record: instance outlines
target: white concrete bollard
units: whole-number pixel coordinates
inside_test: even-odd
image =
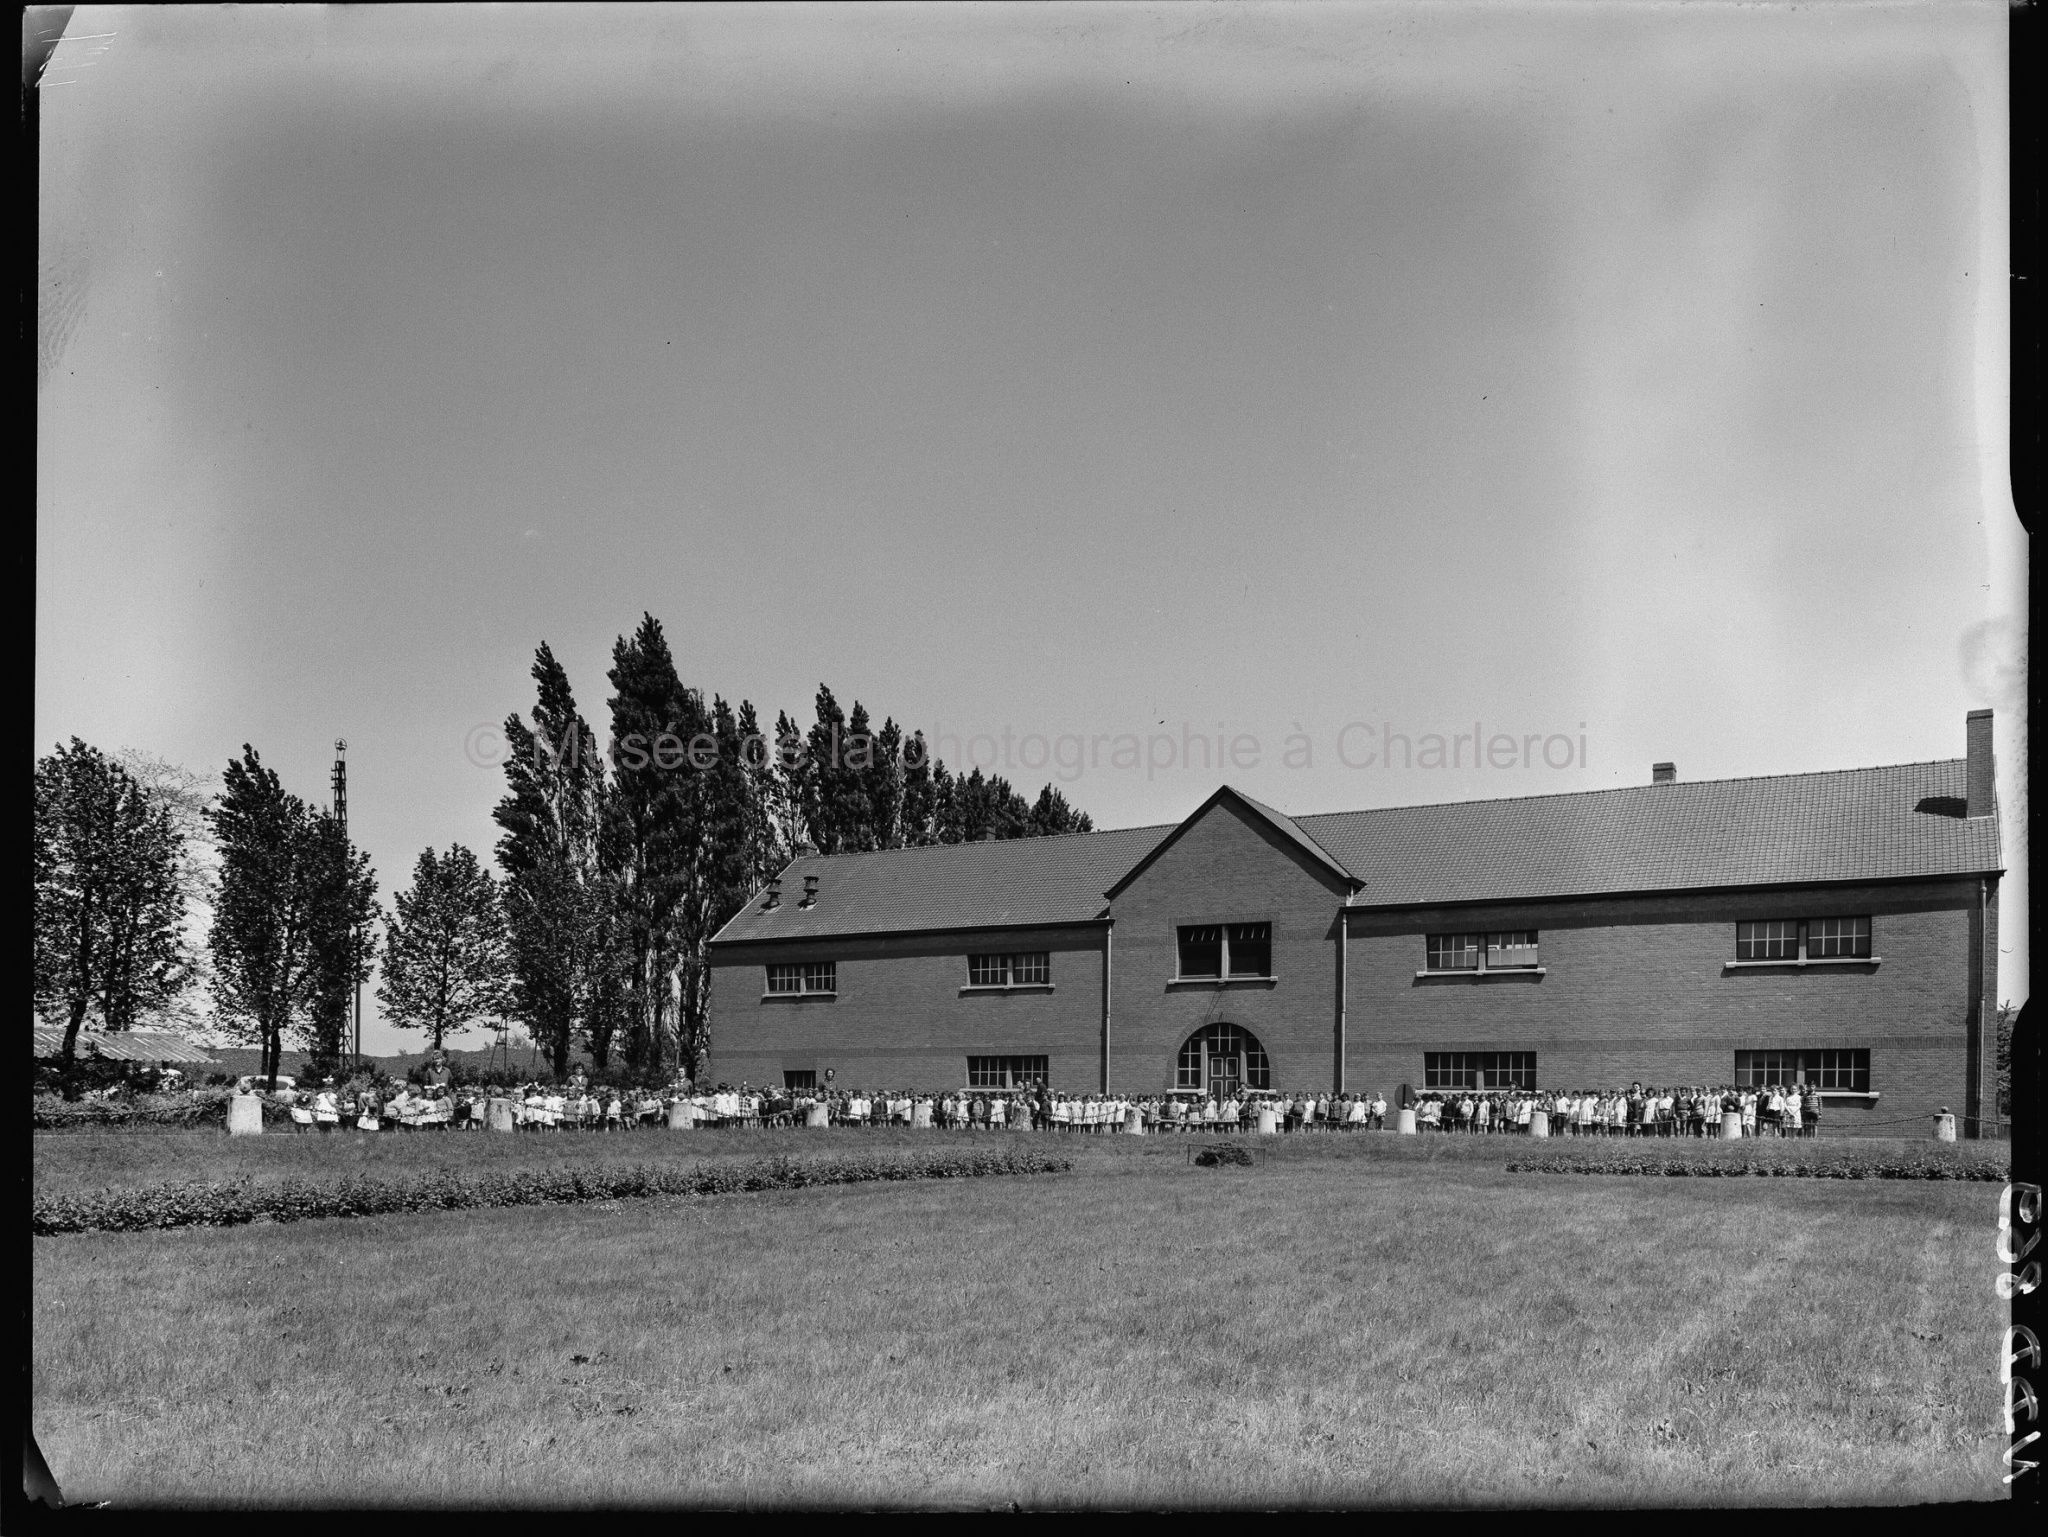
[[[1742,1117],[1739,1111],[1725,1111],[1721,1119],[1721,1137],[1726,1140],[1738,1140],[1742,1133]]]
[[[516,1130],[517,1122],[514,1102],[508,1098],[494,1097],[488,1100],[486,1126],[489,1131],[512,1132]]]
[[[1549,1119],[1548,1111],[1536,1110],[1531,1113],[1529,1125],[1531,1136],[1547,1138],[1550,1134]]]
[[[1416,1134],[1417,1130],[1416,1114],[1413,1108],[1402,1108],[1397,1111],[1395,1127],[1396,1132],[1402,1134]]]
[[[690,1130],[693,1126],[690,1103],[686,1100],[679,1100],[667,1106],[666,1123],[669,1130]]]
[[[829,1126],[829,1107],[822,1103],[814,1103],[807,1109],[805,1126],[812,1128],[823,1128]]]
[[[254,1094],[238,1094],[229,1101],[227,1124],[229,1136],[257,1135],[262,1133],[262,1102]]]
[[[1260,1135],[1278,1135],[1278,1117],[1273,1107],[1261,1105],[1258,1111],[1257,1130]]]
[[[1933,1117],[1933,1138],[1938,1141],[1951,1142],[1956,1141],[1956,1123],[1954,1115],[1945,1110]]]

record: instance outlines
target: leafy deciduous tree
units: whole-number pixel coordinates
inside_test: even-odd
[[[353,848],[337,819],[284,791],[278,777],[246,743],[240,760],[228,764],[221,796],[209,812],[220,854],[219,884],[208,941],[213,963],[212,993],[223,1022],[257,1036],[263,1052],[262,1074],[274,1083],[286,1030],[296,1030],[319,1057],[338,1058],[351,994],[375,958],[367,927],[375,914],[375,876],[366,854]]]
[[[120,765],[75,737],[37,764],[34,783],[35,964],[34,993],[38,1013],[64,1022],[63,1060],[67,1082],[75,1062],[76,1038],[89,1013],[96,1009],[107,1029],[129,1029],[144,1012],[165,1006],[191,983],[190,955],[183,932],[184,847],[171,809],[155,799]]]
[[[414,869],[412,888],[394,895],[394,914],[387,924],[382,981],[377,994],[393,1024],[425,1032],[437,1052],[448,1035],[462,1032],[477,1020],[502,1018],[510,1002],[511,971],[504,913],[496,883],[467,848],[453,844],[444,857],[424,849]]]

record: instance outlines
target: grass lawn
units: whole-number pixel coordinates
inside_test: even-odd
[[[1502,1171],[1518,1142],[1286,1138],[1254,1169],[1190,1168],[1185,1139],[1071,1138],[1069,1175],[34,1240],[34,1429],[68,1500],[138,1503],[1091,1505],[1866,1502],[2001,1498],[1999,1407],[1991,1363],[2005,1312],[1989,1287],[1996,1184],[1532,1177]],[[218,1162],[302,1174],[294,1139],[150,1133],[157,1159],[65,1134],[38,1140],[38,1179],[219,1177]],[[440,1158],[680,1157],[881,1145],[892,1133],[438,1138]],[[327,1155],[421,1163],[429,1138],[337,1141]]]
[[[1262,1160],[1283,1163],[1358,1159],[1377,1163],[1473,1163],[1498,1168],[1509,1161],[1673,1151],[1705,1161],[1796,1159],[1840,1150],[1879,1159],[1934,1152],[1957,1163],[2008,1165],[2010,1144],[1994,1142],[1947,1144],[1855,1138],[1817,1142],[1764,1140],[1731,1143],[1690,1139],[1529,1139],[1524,1137],[1323,1133],[1269,1138],[1175,1134],[1138,1139],[1090,1134],[960,1133],[909,1129],[579,1132],[501,1134],[447,1131],[311,1134],[269,1131],[261,1137],[231,1139],[218,1129],[86,1128],[37,1132],[34,1137],[35,1193],[50,1196],[183,1180],[277,1179],[334,1180],[349,1176],[393,1177],[441,1167],[467,1173],[579,1162],[661,1163],[862,1151],[910,1151],[946,1145],[1032,1145],[1095,1158],[1185,1158],[1190,1148],[1235,1144],[1251,1147]]]

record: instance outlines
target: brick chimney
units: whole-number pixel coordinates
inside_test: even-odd
[[[1994,815],[1995,810],[1995,763],[1993,751],[1993,712],[1989,709],[1970,711],[1966,717],[1966,815],[1971,818]]]
[[[1671,762],[1653,763],[1652,770],[1652,784],[1664,784],[1676,782],[1676,775],[1675,764]]]

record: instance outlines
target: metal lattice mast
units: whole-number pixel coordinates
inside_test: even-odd
[[[348,842],[346,739],[337,739],[335,743],[336,757],[331,778],[334,816],[342,833],[344,850],[351,848]],[[356,1066],[360,1068],[362,1055],[361,1034],[362,1015],[361,1006],[361,982],[356,978],[354,986],[353,1054]],[[352,977],[356,970],[356,959],[360,945],[360,932],[352,932],[350,961]]]

